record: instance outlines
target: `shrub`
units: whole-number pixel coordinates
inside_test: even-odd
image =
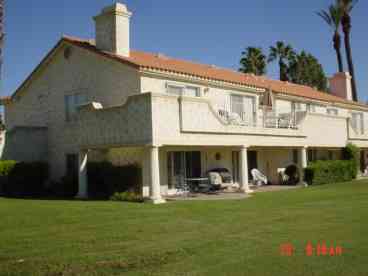
[[[339,182],[349,181],[353,179],[354,163],[350,160],[335,160],[333,161],[317,161],[312,163],[305,169],[304,180],[310,185],[318,185],[330,183]]]
[[[285,170],[285,175],[289,176],[288,177],[288,180],[283,183],[285,185],[296,185],[299,181],[299,174],[298,167],[295,165],[289,165]]]
[[[352,174],[352,178],[355,179],[357,177],[359,168],[360,158],[359,154],[360,154],[359,148],[353,144],[350,143],[344,148],[342,152],[343,160],[350,160],[352,163],[352,168],[351,172]]]
[[[44,184],[48,178],[48,167],[47,163],[41,162],[32,162],[28,163],[24,162],[20,162],[15,164],[8,174],[8,179],[6,184],[5,193],[10,196],[21,196],[19,197],[28,196],[41,196],[46,194],[46,188]]]
[[[87,170],[88,172],[88,192],[89,196],[99,198],[109,198],[116,192],[120,193],[129,191],[130,192],[140,193],[142,183],[141,168],[135,164],[131,164],[123,166],[115,166],[108,162],[93,162],[88,164]]]
[[[134,192],[121,192],[123,193],[115,192],[110,198],[110,200],[115,201],[119,201],[136,202],[143,202],[144,200],[144,198],[140,195]]]
[[[3,193],[7,194],[7,189],[8,177],[10,173],[14,168],[17,162],[13,160],[3,160],[5,161],[0,161],[0,194]]]
[[[358,153],[360,152],[358,147],[352,144],[348,144],[342,151],[342,160],[328,161],[317,161],[309,164],[309,166],[305,169],[304,174],[304,180],[310,185],[317,185],[331,183],[336,182],[340,182],[349,181],[356,178],[358,173],[358,167],[360,158]]]
[[[65,198],[73,198],[77,195],[78,191],[78,180],[76,176],[70,175],[69,174],[62,177],[60,182],[56,182],[52,184],[51,191],[51,193],[53,196]]]
[[[13,169],[17,163],[16,161],[12,160],[3,160],[5,161],[0,161],[0,176],[3,177],[3,176],[7,177]]]

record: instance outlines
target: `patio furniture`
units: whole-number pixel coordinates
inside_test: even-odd
[[[254,183],[258,186],[267,185],[268,183],[267,177],[263,174],[257,169],[253,169],[252,168],[251,173]]]
[[[183,176],[177,176],[176,179],[176,183],[175,187],[177,191],[178,194],[186,195],[189,194],[190,190],[190,188],[185,179]]]
[[[213,185],[221,185],[222,183],[222,179],[219,173],[217,172],[210,172],[208,173],[210,184]]]
[[[209,178],[204,178],[198,177],[200,178],[187,178],[185,179],[188,186],[190,192],[198,193],[199,192],[208,192],[211,190],[211,186],[209,182]]]
[[[229,170],[225,168],[214,168],[216,169],[212,169],[208,171],[207,170],[207,175],[208,175],[212,172],[218,173],[219,174],[221,178],[221,183],[219,184],[231,184],[233,182],[233,178]],[[215,184],[213,183],[211,182],[211,184]]]

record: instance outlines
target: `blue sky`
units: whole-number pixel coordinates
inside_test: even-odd
[[[166,0],[125,0],[133,14],[131,29],[131,48],[152,52],[159,52],[171,56],[229,68],[238,69],[241,50],[248,46],[259,46],[266,50],[278,40],[282,40],[291,43],[296,50],[304,49],[315,55],[323,65],[328,76],[337,71],[336,57],[331,42],[332,35],[327,26],[314,13],[327,6],[334,0],[311,0],[307,1],[285,0],[281,1],[267,0],[248,1],[240,0],[217,1],[205,0],[170,1]],[[1,96],[9,95],[16,89],[60,38],[64,34],[86,38],[94,38],[94,23],[91,17],[98,14],[102,7],[114,3],[109,0],[66,0],[60,1],[6,0],[6,43],[4,55],[4,69]],[[360,99],[368,100],[368,55],[366,50],[368,46],[368,38],[366,34],[368,1],[360,1],[353,15],[352,45]],[[278,77],[276,64],[269,67],[268,76],[274,78]]]

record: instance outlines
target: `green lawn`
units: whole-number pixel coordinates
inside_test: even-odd
[[[368,275],[368,182],[358,182],[328,185],[288,191],[258,194],[249,199],[234,201],[178,202],[157,206],[146,204],[136,204],[109,202],[52,201],[0,199],[0,275],[185,275],[350,275]],[[309,240],[315,245],[319,242],[325,241],[330,244],[343,246],[343,256],[306,256],[304,249]],[[293,244],[296,251],[294,256],[281,256],[279,246],[286,243]]]

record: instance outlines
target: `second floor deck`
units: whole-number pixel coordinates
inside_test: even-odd
[[[361,146],[368,146],[368,135],[355,133],[349,117],[310,113],[305,111],[271,110],[265,110],[261,108],[249,116],[245,114],[233,114],[223,109],[216,109],[208,100],[200,98],[173,96],[150,93],[145,93],[133,96],[124,105],[111,108],[94,109],[91,104],[82,108],[79,118],[77,128],[80,146],[101,146],[108,145],[115,146],[135,144],[138,142],[147,144],[188,145],[200,145],[204,144],[219,145],[238,145],[247,144],[257,146],[299,146],[342,147],[353,140]]]

